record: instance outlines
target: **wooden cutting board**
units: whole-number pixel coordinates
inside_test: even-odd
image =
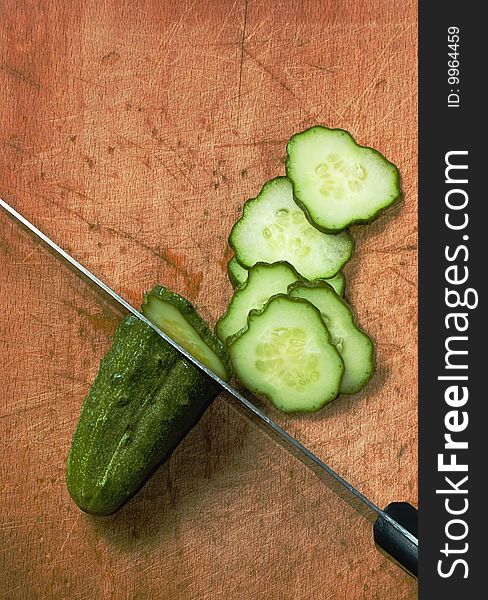
[[[284,173],[285,144],[291,134],[317,123],[348,129],[360,143],[376,147],[401,169],[404,199],[371,226],[352,228],[357,252],[345,269],[348,297],[362,326],[376,341],[378,368],[373,380],[360,395],[340,398],[314,417],[286,417],[266,406],[269,413],[382,507],[394,500],[417,501],[417,388],[416,3],[370,0],[356,2],[224,0],[46,2],[3,0],[0,4],[0,194],[134,304],[140,303],[143,292],[159,281],[190,298],[213,324],[232,294],[224,269],[230,254],[225,242],[245,199],[254,196],[267,179]],[[417,584],[381,557],[372,544],[369,528],[304,468],[235,413],[221,396],[168,462],[133,501],[112,518],[96,519],[80,513],[70,500],[64,482],[65,461],[79,408],[119,318],[0,215],[0,334],[3,393],[0,399],[1,494],[0,511],[0,597],[9,599],[68,598],[201,600],[413,599]]]

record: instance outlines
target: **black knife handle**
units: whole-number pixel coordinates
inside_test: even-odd
[[[407,538],[389,522],[380,515],[373,526],[374,540],[378,548],[413,577],[418,577],[418,543],[416,544]],[[413,506],[405,502],[395,502],[388,505],[383,511],[393,519],[417,539],[418,539],[418,510]]]

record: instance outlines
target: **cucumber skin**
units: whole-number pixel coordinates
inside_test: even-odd
[[[331,279],[338,278],[340,282],[337,286],[338,289],[332,284],[330,280],[325,279],[324,281],[334,289],[339,296],[344,297],[345,289],[346,282],[344,274],[340,270],[334,277],[329,279]]]
[[[128,316],[117,329],[112,346],[101,361],[99,371],[83,404],[67,462],[66,479],[69,493],[79,508],[88,513],[100,516],[112,514],[124,505],[144,484],[161,463],[169,457],[177,445],[198,421],[212,400],[218,395],[220,388],[177,352],[146,324],[133,316]],[[215,338],[201,318],[188,312],[191,304],[177,296],[171,299],[186,309],[188,319],[196,320],[201,331],[208,330],[210,338]],[[213,346],[220,349],[218,356],[228,365],[229,359],[219,340]],[[152,291],[168,299],[172,293],[159,287]]]
[[[398,167],[377,150],[368,146],[363,146],[357,143],[351,134],[346,130],[339,128],[330,128],[320,125],[315,125],[291,136],[286,146],[287,154],[285,165],[286,175],[292,183],[294,192],[293,196],[296,204],[301,208],[309,222],[317,229],[324,233],[333,234],[337,234],[345,230],[354,225],[359,225],[368,224],[377,219],[380,214],[396,202],[402,197],[401,178]],[[316,129],[326,129],[343,133],[347,135],[355,145],[378,155],[389,164],[394,174],[394,182],[397,193],[395,197],[389,202],[367,218],[363,219],[354,219],[349,221],[340,228],[331,229],[320,225],[314,221],[310,213],[304,204],[297,195],[295,191],[295,184],[293,180],[290,156],[290,149],[293,145],[295,136],[296,137]]]
[[[264,183],[257,197],[250,198],[244,203],[241,217],[238,220],[233,226],[229,235],[228,243],[234,252],[235,257],[238,263],[245,269],[251,268],[242,263],[239,259],[239,253],[233,242],[232,237],[234,230],[241,219],[247,216],[247,213],[251,204],[256,201],[259,201],[261,194],[265,191],[268,186],[271,186],[282,179],[287,179],[287,176],[278,176]],[[339,231],[327,231],[317,226],[310,217],[306,209],[293,197],[295,202],[304,213],[305,217],[313,227],[324,233],[338,234],[347,229],[347,227]],[[327,278],[330,278],[336,275],[351,259],[355,251],[355,241],[350,232],[347,232],[351,243],[351,246],[349,254],[346,259],[336,272]],[[276,261],[279,262],[287,262],[285,261]]]
[[[228,262],[227,267],[227,274],[233,288],[235,289],[240,286],[244,284],[246,280],[242,281],[239,280],[234,274],[230,266],[232,259]],[[239,262],[235,259],[238,265],[241,266]]]
[[[330,343],[333,345],[330,340],[330,335],[326,325],[322,318],[319,310],[311,303],[307,300],[295,297],[291,297],[286,294],[276,294],[271,297],[263,308],[258,310],[256,309],[251,310],[247,319],[247,326],[228,338],[228,346],[229,346],[249,330],[249,328],[253,319],[265,312],[270,302],[277,298],[285,298],[292,301],[309,305],[316,311],[325,330]],[[262,393],[255,388],[245,386],[249,391],[267,399],[269,401],[280,411],[288,414],[307,413],[315,413],[334,400],[340,395],[339,388],[335,397],[329,399],[316,408],[311,409],[291,410],[287,410],[281,407],[278,407],[268,395]],[[342,360],[337,350],[336,350],[338,357]],[[236,375],[238,379],[237,372]]]

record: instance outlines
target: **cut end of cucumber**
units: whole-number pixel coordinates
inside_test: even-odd
[[[340,129],[331,129],[321,126],[315,126],[293,136],[288,142],[287,151],[286,172],[293,184],[295,200],[306,212],[311,221],[319,228],[328,232],[338,232],[355,223],[366,223],[377,217],[380,212],[392,204],[401,195],[398,169],[376,150],[358,145],[349,133]]]
[[[229,238],[229,243],[234,250],[237,260],[242,266],[249,268],[258,262],[268,262],[287,261],[304,277],[310,280],[333,277],[350,258],[353,250],[353,241],[346,232],[335,235],[325,234],[310,224],[301,208],[294,202],[292,183],[285,177],[277,177],[264,185],[259,195],[245,203],[242,218],[234,225]]]
[[[160,329],[221,378],[225,380],[229,380],[230,374],[221,357],[225,354],[225,350],[207,327],[203,320],[199,318],[193,306],[187,301],[159,285],[158,287],[145,296],[144,303],[141,309],[144,315]],[[175,305],[174,296],[179,300],[179,307]],[[171,302],[164,299],[168,294],[171,295]]]
[[[287,412],[312,412],[318,410],[337,396],[344,368],[341,357],[330,341],[328,332],[316,308],[306,301],[280,294],[272,297],[261,312],[251,312],[248,319],[248,329],[233,341],[229,348],[230,355],[238,378],[251,391],[266,396],[281,410]]]

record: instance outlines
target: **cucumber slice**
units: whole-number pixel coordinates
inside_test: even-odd
[[[216,332],[221,341],[225,343],[232,336],[240,332],[247,327],[247,319],[249,312],[253,309],[261,310],[271,296],[281,293],[286,294],[289,285],[302,279],[292,267],[283,261],[271,264],[265,263],[258,263],[250,268],[247,282],[236,290],[225,314],[217,321]]]
[[[358,145],[349,133],[340,129],[331,129],[321,126],[315,126],[291,137],[287,145],[286,172],[293,184],[295,201],[305,211],[311,222],[323,231],[331,233],[341,231],[354,223],[367,223],[376,218],[380,212],[392,204],[401,195],[398,169],[376,150]]]
[[[353,243],[351,237],[345,232],[335,235],[324,234],[311,225],[293,199],[293,190],[291,182],[286,177],[277,177],[264,185],[259,195],[245,203],[242,217],[235,224],[228,239],[240,265],[248,269],[258,262],[268,262],[287,261],[304,277],[310,280],[333,277],[350,258],[353,251]]]
[[[234,289],[241,287],[246,283],[248,276],[249,270],[241,267],[236,258],[232,257],[228,263],[227,268],[229,278]],[[343,297],[345,286],[345,278],[342,272],[340,271],[331,278],[323,280],[333,287],[337,294]],[[269,263],[260,263],[264,265]]]
[[[307,301],[280,294],[271,298],[262,311],[252,311],[249,316],[247,330],[233,341],[228,350],[238,378],[251,391],[269,398],[277,408],[285,412],[312,412],[318,410],[337,396],[344,369],[344,365],[340,355],[330,340],[328,331],[317,309]]]
[[[334,277],[323,280],[332,287],[339,296],[343,296],[345,287],[345,278],[342,272],[339,271]]]
[[[309,283],[296,282],[289,287],[289,296],[309,300],[320,312],[330,333],[331,340],[341,355],[345,368],[340,387],[340,394],[354,394],[361,390],[371,378],[375,368],[374,347],[370,338],[360,329],[355,324],[350,307],[336,294],[332,288],[323,282]]]
[[[248,275],[248,271],[239,264],[237,260],[234,255],[230,260],[227,265],[227,270],[228,276],[234,289],[246,282]]]
[[[217,353],[221,353],[220,348],[215,346],[216,341],[207,325],[197,314],[190,302],[178,295],[173,293],[161,286],[157,286],[150,293],[145,295],[141,311],[149,319],[160,329],[174,340],[220,377],[225,380],[229,379],[229,372]]]

